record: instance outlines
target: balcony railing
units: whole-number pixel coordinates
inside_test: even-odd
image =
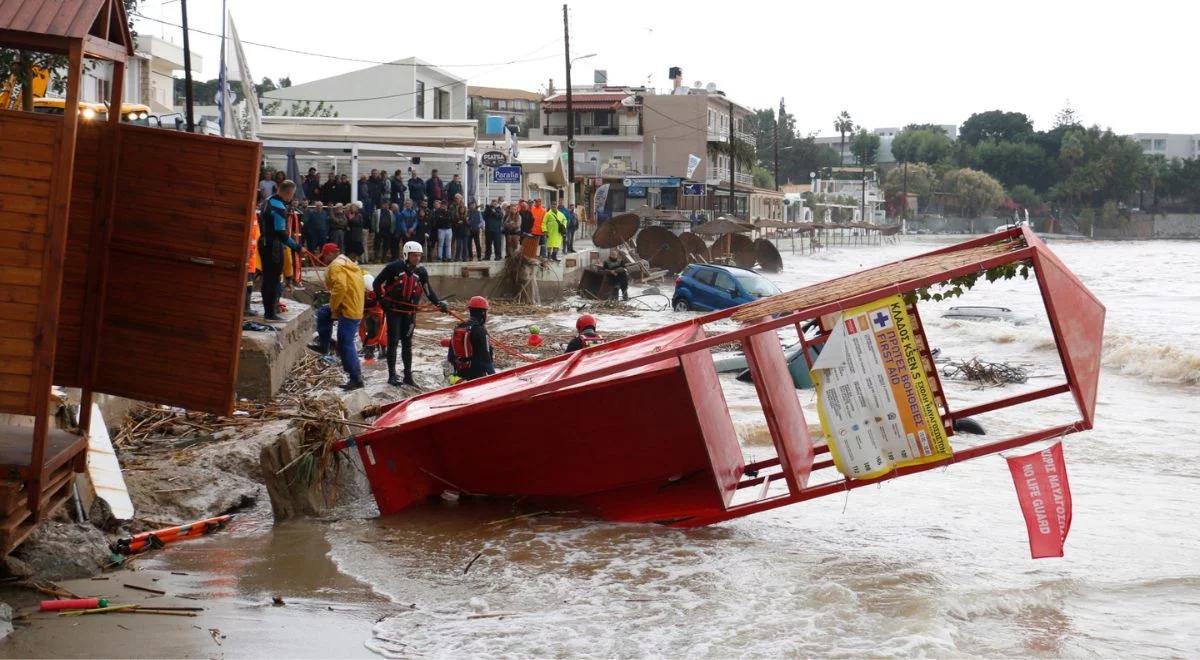
[[[714,142],[727,142],[729,135],[727,128],[709,126],[707,130],[707,140]]]
[[[753,147],[756,146],[756,136],[742,131],[735,131],[734,135],[736,139],[749,145]]]
[[[753,177],[751,173],[738,172],[735,176],[735,183],[750,186],[754,185],[753,184]]]
[[[574,131],[574,135],[579,136],[636,136],[641,135],[640,127],[633,125],[623,125],[619,126],[585,126],[577,127]],[[563,125],[545,126],[543,129],[545,135],[563,136],[567,136],[567,126]]]
[[[706,178],[706,182],[710,185],[715,185],[728,182],[728,169],[721,169],[711,168]],[[753,174],[745,172],[737,172],[734,177],[737,184],[748,186],[753,186]]]

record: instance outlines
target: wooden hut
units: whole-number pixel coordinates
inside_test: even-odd
[[[0,552],[8,552],[70,496],[73,472],[85,470],[86,435],[55,428],[51,407],[52,385],[80,388],[81,429],[88,429],[94,392],[227,414],[233,407],[249,229],[261,150],[258,144],[120,123],[120,111],[109,112],[105,121],[85,121],[79,114],[80,85],[87,57],[112,63],[110,108],[119,109],[127,59],[134,50],[121,0],[0,0],[0,46],[67,56],[66,97],[62,116],[0,110],[0,363],[0,411],[17,421],[0,427]]]

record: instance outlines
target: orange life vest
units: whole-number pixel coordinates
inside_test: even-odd
[[[598,334],[589,335],[581,332],[577,337],[580,341],[583,348],[587,348],[593,345],[599,344],[604,342],[604,338]]]
[[[404,272],[383,290],[383,297],[382,304],[390,310],[403,312],[414,313],[424,291],[424,288],[415,272]]]

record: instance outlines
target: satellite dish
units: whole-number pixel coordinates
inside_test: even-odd
[[[701,88],[703,86],[703,82],[697,79],[693,85],[693,87],[697,88]]]
[[[633,94],[622,99],[621,105],[625,107],[635,107],[637,104],[637,97]]]
[[[717,91],[717,86],[713,83],[711,82],[706,85],[705,86],[706,91],[710,92],[711,93]]]

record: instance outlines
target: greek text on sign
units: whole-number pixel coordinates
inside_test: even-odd
[[[520,166],[502,166],[492,169],[493,175],[492,179],[493,183],[520,183],[521,174],[521,170]]]
[[[913,326],[901,297],[897,295],[847,310],[839,318],[813,368],[820,420],[836,466],[847,478],[862,479],[878,477],[898,467],[928,463],[949,458],[952,453],[931,387],[925,373]]]
[[[489,151],[482,154],[480,158],[480,163],[485,166],[490,167],[498,167],[507,164],[507,157],[503,152],[497,151]]]

